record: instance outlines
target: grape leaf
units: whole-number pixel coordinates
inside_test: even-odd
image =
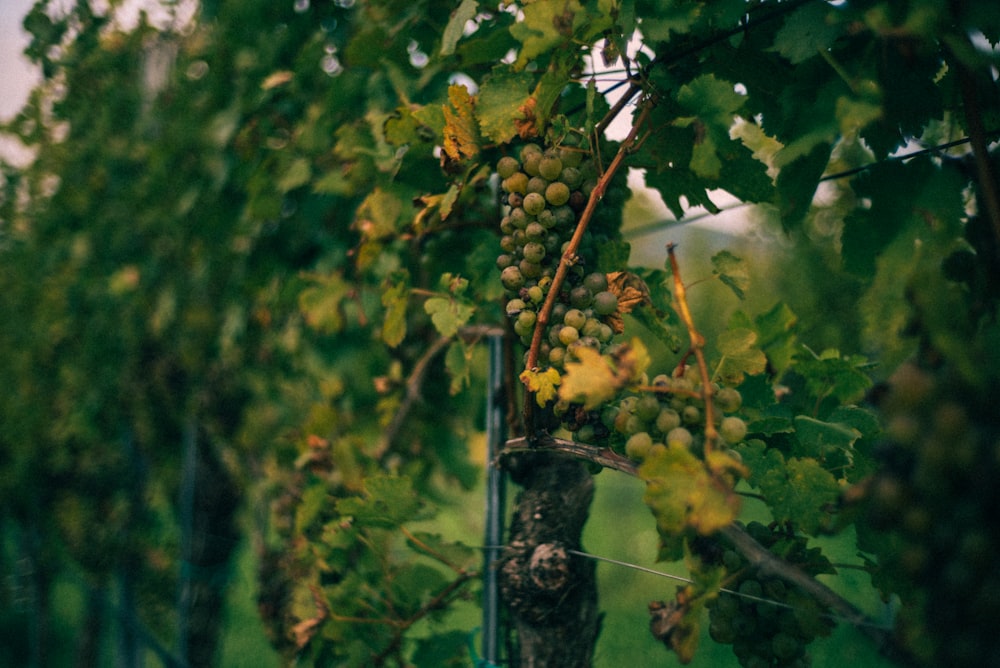
[[[581,346],[575,353],[579,361],[566,363],[566,371],[559,389],[559,396],[563,401],[583,403],[585,409],[592,409],[612,399],[621,387],[615,371],[611,366],[608,359],[602,356],[598,351]]]
[[[674,536],[689,528],[705,535],[709,534],[730,524],[740,512],[740,499],[727,485],[710,474],[701,460],[684,447],[674,444],[662,449],[655,448],[639,467],[638,476],[647,483],[644,499],[656,518],[658,530],[668,536]]]
[[[711,258],[713,273],[720,279],[722,283],[729,287],[739,299],[744,299],[745,291],[749,286],[749,273],[747,263],[741,258],[724,249]]]
[[[756,347],[757,335],[752,329],[744,328],[726,330],[719,335],[717,346],[722,357],[715,373],[724,383],[732,385],[739,385],[746,374],[755,375],[761,373],[766,369],[767,359],[763,351]]]
[[[341,303],[348,294],[350,287],[344,280],[340,274],[335,272],[328,275],[309,274],[304,277],[313,283],[301,291],[298,298],[299,308],[309,326],[321,332],[328,334],[340,331],[345,324],[341,310]]]
[[[848,404],[858,402],[872,385],[872,379],[859,368],[864,362],[860,360],[841,357],[838,351],[830,350],[823,353],[817,358],[812,356],[799,359],[794,371],[804,377],[808,391],[816,398],[834,397],[841,404]]]
[[[789,60],[793,64],[798,64],[816,55],[822,50],[828,49],[843,32],[839,23],[835,21],[830,6],[824,3],[809,3],[793,11],[786,19],[784,24],[775,36],[773,49]]]
[[[407,329],[407,323],[406,316],[410,293],[408,286],[405,279],[400,279],[385,287],[381,297],[382,304],[385,309],[384,323],[381,332],[382,339],[389,347],[396,347],[405,337]]]
[[[535,82],[535,76],[527,72],[514,72],[507,66],[496,66],[490,75],[484,79],[477,96],[476,114],[483,136],[490,140],[499,144],[509,142],[517,133],[514,120],[527,99]]]
[[[787,230],[794,228],[802,221],[810,207],[821,176],[829,162],[831,151],[831,145],[825,141],[817,141],[806,154],[782,165],[776,183],[778,203],[783,227]],[[782,162],[783,157],[787,158],[789,146],[776,154],[776,162]]]
[[[828,509],[835,504],[840,492],[840,487],[832,474],[821,466],[815,458],[788,458],[784,467],[776,466],[769,469],[759,480],[759,487],[773,513],[774,519],[779,522],[791,521],[801,532],[812,535],[829,524],[831,519]],[[768,459],[782,457],[778,451],[769,450]]]
[[[431,297],[424,303],[424,310],[430,316],[435,327],[440,334],[445,337],[454,336],[462,326],[464,326],[475,312],[475,306],[453,297]]]
[[[560,383],[561,377],[558,371],[552,367],[541,371],[537,370],[526,369],[520,374],[519,378],[529,391],[535,393],[536,402],[540,406],[544,407],[548,402],[556,397],[557,393],[557,387]]]
[[[407,538],[407,545],[415,551],[430,557],[456,571],[475,569],[481,563],[481,554],[474,549],[462,543],[445,540],[441,535],[424,532],[412,532]]]
[[[463,35],[467,22],[475,18],[478,12],[478,0],[462,0],[461,4],[452,12],[448,22],[442,33],[440,54],[445,56],[454,54],[456,45]]]
[[[468,631],[453,630],[451,631],[436,631],[432,636],[415,639],[415,650],[409,662],[416,666],[438,666],[444,668],[457,668],[474,665],[469,656],[470,639]]]
[[[576,27],[590,21],[589,17],[577,0],[537,0],[522,7],[523,19],[510,26],[510,33],[523,45],[513,66],[520,71],[534,58],[570,40]]]
[[[449,393],[455,395],[470,384],[471,362],[473,348],[460,339],[450,344],[445,354],[445,366],[451,379],[449,387]]]
[[[467,88],[460,84],[452,84],[448,90],[449,104],[443,105],[443,109],[445,121],[443,149],[448,158],[455,162],[475,158],[479,152],[479,131],[474,112],[474,101]]]
[[[432,514],[415,491],[409,478],[404,476],[377,475],[365,478],[361,496],[341,498],[336,501],[336,511],[342,515],[352,517],[354,525],[387,528],[397,527],[406,522],[430,517]]]
[[[821,461],[832,451],[843,451],[848,453],[848,459],[852,458],[849,453],[855,443],[862,435],[860,431],[848,425],[832,422],[826,422],[804,415],[800,415],[795,418],[796,437],[802,448],[802,452]]]

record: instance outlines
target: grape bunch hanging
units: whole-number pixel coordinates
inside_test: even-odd
[[[567,146],[544,149],[531,142],[521,148],[518,157],[504,156],[497,165],[506,212],[501,221],[501,253],[496,261],[507,296],[506,312],[512,321],[514,331],[525,346],[530,345],[539,313],[549,294],[557,269],[597,180],[596,167],[581,149]],[[583,245],[569,261],[573,263],[557,296],[538,353],[539,365],[562,368],[576,346],[586,346],[603,352],[616,334],[609,318],[618,311],[618,297],[610,291],[606,274],[587,269],[595,264],[596,254],[592,243]]]

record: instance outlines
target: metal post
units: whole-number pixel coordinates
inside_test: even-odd
[[[503,445],[505,433],[503,366],[503,336],[499,334],[490,334],[487,339],[489,360],[486,420],[487,460],[487,489],[485,521],[482,644],[483,665],[488,666],[499,666],[501,646],[500,603],[496,567],[503,539],[505,512],[505,473],[496,463],[496,458]]]

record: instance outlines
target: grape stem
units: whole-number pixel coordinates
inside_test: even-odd
[[[679,265],[676,256],[676,243],[667,243],[667,251],[674,284],[674,297],[678,312],[688,332],[691,346],[689,352],[695,356],[702,382],[701,391],[705,411],[704,450],[706,463],[715,473],[715,468],[712,464],[713,459],[709,456],[718,443],[719,435],[715,426],[713,397],[715,393],[704,355],[705,338],[696,328],[686,295],[686,288],[681,276]]]

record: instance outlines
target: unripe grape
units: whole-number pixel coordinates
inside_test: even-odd
[[[537,318],[537,314],[533,311],[525,309],[520,312],[517,317],[517,323],[521,324],[524,327],[531,328],[535,325]]]
[[[586,315],[579,309],[574,308],[567,310],[562,320],[564,324],[572,327],[576,329],[582,328],[586,322]]]
[[[534,143],[528,143],[521,148],[520,155],[521,162],[523,163],[530,154],[537,153],[540,157],[542,153],[541,147]]]
[[[582,285],[572,289],[569,297],[571,306],[577,309],[585,309],[589,307],[593,301],[593,293],[586,287]]]
[[[729,387],[725,387],[718,390],[715,396],[715,402],[722,411],[729,413],[739,410],[742,404],[742,397],[739,391],[734,388]]]
[[[583,177],[580,171],[573,167],[564,167],[564,168],[558,178],[558,180],[564,183],[572,190],[578,188],[583,181]]]
[[[546,254],[545,248],[542,244],[534,241],[525,244],[522,251],[524,259],[525,260],[532,263],[541,263]],[[526,277],[531,275],[526,273]]]
[[[701,420],[701,411],[698,407],[691,405],[686,405],[681,412],[682,419],[685,424],[691,425],[698,424]]]
[[[559,156],[563,163],[564,167],[578,167],[584,159],[584,153],[571,147],[564,146],[559,149]]]
[[[556,224],[556,218],[551,209],[546,208],[537,215],[537,222],[547,230],[553,228]]]
[[[566,348],[559,346],[555,347],[552,347],[549,352],[548,358],[551,365],[557,368],[562,368],[564,364],[566,353]]]
[[[659,432],[665,434],[681,426],[681,417],[677,411],[668,407],[662,407],[656,418],[656,427]]]
[[[523,172],[516,172],[509,177],[503,180],[502,185],[503,190],[509,193],[517,193],[523,195],[527,192],[528,175]]]
[[[523,171],[530,176],[539,176],[539,166],[543,157],[540,151],[538,152],[533,152],[523,155],[522,162]]]
[[[661,410],[660,404],[657,397],[651,394],[647,394],[639,398],[636,405],[635,412],[639,417],[645,421],[651,421],[657,418]]]
[[[549,184],[545,192],[545,198],[550,205],[557,207],[566,204],[570,199],[570,191],[567,185],[558,181]]]
[[[528,306],[522,299],[514,298],[507,301],[505,308],[507,315],[512,317],[518,314]]]
[[[497,267],[502,270],[512,265],[514,261],[513,255],[506,254],[501,254],[497,257],[496,264]]]
[[[597,315],[604,316],[610,315],[614,313],[618,310],[618,299],[616,295],[608,291],[602,291],[594,295],[593,304],[594,311]]]
[[[653,444],[653,441],[649,433],[643,431],[631,435],[626,442],[625,447],[625,454],[632,459],[641,460],[645,458]]]
[[[541,272],[541,265],[526,258],[521,260],[518,266],[523,277],[526,279],[536,278],[540,276]]]
[[[603,323],[594,318],[587,318],[583,326],[580,330],[582,337],[592,337],[599,340]]]
[[[562,160],[558,157],[544,156],[539,164],[539,175],[550,181],[558,179],[563,169],[563,165]]]
[[[565,206],[558,206],[553,209],[553,213],[555,217],[557,226],[568,227],[573,225],[576,220],[576,215],[571,207]]]
[[[608,282],[606,274],[599,272],[591,272],[584,277],[583,284],[595,294],[604,291],[608,289]]]
[[[504,269],[501,273],[501,281],[503,285],[507,290],[516,291],[524,286],[525,279],[520,270],[517,266],[511,266]]]
[[[534,326],[533,324],[526,324],[519,318],[514,321],[513,328],[514,332],[520,337],[529,337],[533,334]],[[531,312],[525,311],[522,314]]]
[[[529,192],[524,198],[522,206],[526,213],[532,216],[538,215],[543,210],[546,208],[546,202],[545,197],[537,193]]]
[[[536,305],[540,305],[544,300],[544,292],[539,283],[528,288],[526,295],[529,301]]]
[[[569,346],[579,339],[579,331],[574,327],[567,325],[565,325],[559,329],[558,340],[565,346]]]
[[[605,344],[609,343],[612,339],[614,335],[614,331],[608,324],[601,323],[600,331],[597,337],[600,342]]]
[[[719,433],[728,444],[733,445],[742,442],[746,436],[748,429],[746,423],[738,417],[732,416],[723,418],[719,428]]]
[[[666,434],[666,440],[669,447],[675,445],[686,448],[690,447],[693,442],[693,436],[690,431],[683,427],[677,427]]]
[[[525,229],[525,236],[528,240],[535,241],[543,241],[547,236],[546,230],[537,220],[529,222]]]
[[[518,207],[511,210],[509,218],[513,226],[518,230],[524,231],[530,221],[528,215],[522,207]]]
[[[549,183],[550,182],[540,176],[534,176],[529,179],[527,186],[527,194],[531,194],[534,193],[543,195]]]
[[[520,169],[520,163],[516,158],[509,156],[504,156],[497,162],[497,172],[501,179],[505,179],[508,178]]]

